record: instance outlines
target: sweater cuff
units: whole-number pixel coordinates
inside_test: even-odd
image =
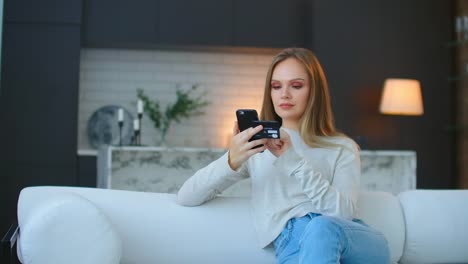
[[[227,151],[219,160],[219,164],[223,171],[226,175],[233,175],[239,173],[244,165],[244,164],[240,166],[237,170],[233,170],[229,164],[229,151]]]
[[[304,158],[299,155],[294,149],[295,148],[291,147],[273,162],[274,166],[278,168],[290,176],[294,175],[296,171],[297,171],[303,166],[305,162]]]

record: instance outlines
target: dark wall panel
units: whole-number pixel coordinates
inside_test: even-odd
[[[82,0],[69,0],[65,1],[59,0],[43,0],[39,1],[33,0],[6,0],[4,3],[4,18],[6,22],[21,22],[50,23],[72,23],[81,24],[81,4]]]
[[[356,1],[316,0],[314,4],[313,41],[312,47],[323,64],[330,84],[337,126],[351,136],[362,136],[367,138],[368,148],[377,149],[416,150],[418,157],[418,188],[447,188],[454,187],[453,154],[452,135],[445,129],[452,121],[450,84],[446,81],[450,71],[450,51],[443,45],[451,39],[451,1],[402,1],[361,1],[357,6]],[[384,80],[391,77],[414,78],[421,81],[424,101],[425,114],[420,117],[387,116],[378,113],[378,106]]]
[[[101,0],[97,1],[91,0],[84,1],[83,22],[83,43],[86,47],[95,45],[107,47],[146,43],[155,43],[157,39],[158,8],[159,0],[136,0],[132,1],[118,0]]]
[[[232,41],[232,1],[206,0],[191,1],[183,0],[160,1],[160,8],[159,13],[160,19],[158,24],[159,40],[160,44],[185,45],[231,45]]]
[[[5,24],[4,29],[2,91],[1,103],[3,124],[7,124],[8,129],[1,129],[2,138],[8,139],[5,143],[7,151],[2,151],[2,161],[20,161],[32,164],[54,164],[58,163],[71,165],[75,164],[76,149],[78,85],[79,79],[80,27],[74,26],[27,24],[14,24]]]
[[[16,217],[16,203],[20,190],[26,186],[41,185],[77,185],[77,159],[76,155],[79,68],[81,23],[81,0],[67,1],[65,5],[60,1],[22,1],[11,0],[5,2],[4,16],[6,20],[3,26],[1,81],[2,92],[0,96],[0,139],[0,177],[2,182],[0,186],[0,201],[2,201],[2,217],[0,223],[0,232],[3,233]]]
[[[282,48],[292,46],[303,46],[305,43],[305,36],[306,18],[309,13],[305,11],[305,1],[301,0],[292,0],[288,1],[280,0],[258,0],[254,1],[246,0],[234,0],[234,9],[233,37],[235,46],[270,47]]]
[[[97,185],[97,157],[95,156],[79,156],[78,159],[78,185],[84,187],[96,187]]]

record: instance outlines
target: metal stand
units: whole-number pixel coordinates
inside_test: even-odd
[[[142,130],[142,118],[143,114],[142,113],[138,113],[139,130],[138,140],[137,145],[140,145],[141,146]]]
[[[138,146],[140,145],[139,143],[140,139],[139,141],[140,132],[139,130],[135,130],[134,133],[134,144]]]
[[[118,123],[119,129],[119,146],[122,146],[122,135],[123,121],[119,121]]]

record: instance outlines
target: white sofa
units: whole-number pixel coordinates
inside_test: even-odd
[[[250,214],[248,198],[219,197],[199,207],[182,207],[175,203],[175,195],[74,187],[26,187],[21,192],[18,204],[18,222],[20,230],[17,247],[18,256],[22,263],[65,263],[70,264],[105,263],[160,263],[165,264],[178,263],[211,263],[236,264],[240,263],[271,264],[275,263],[273,248],[262,249],[258,247]],[[402,193],[397,197],[385,192],[361,192],[359,200],[359,216],[372,226],[383,232],[388,239],[393,263],[468,263],[468,190],[416,190]]]

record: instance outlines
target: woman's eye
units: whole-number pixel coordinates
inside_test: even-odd
[[[290,86],[296,89],[298,89],[302,88],[304,84],[303,83],[298,81],[294,81],[293,83],[292,81],[290,85],[292,85]]]
[[[279,89],[282,87],[278,85],[272,85],[271,88],[274,89]]]

